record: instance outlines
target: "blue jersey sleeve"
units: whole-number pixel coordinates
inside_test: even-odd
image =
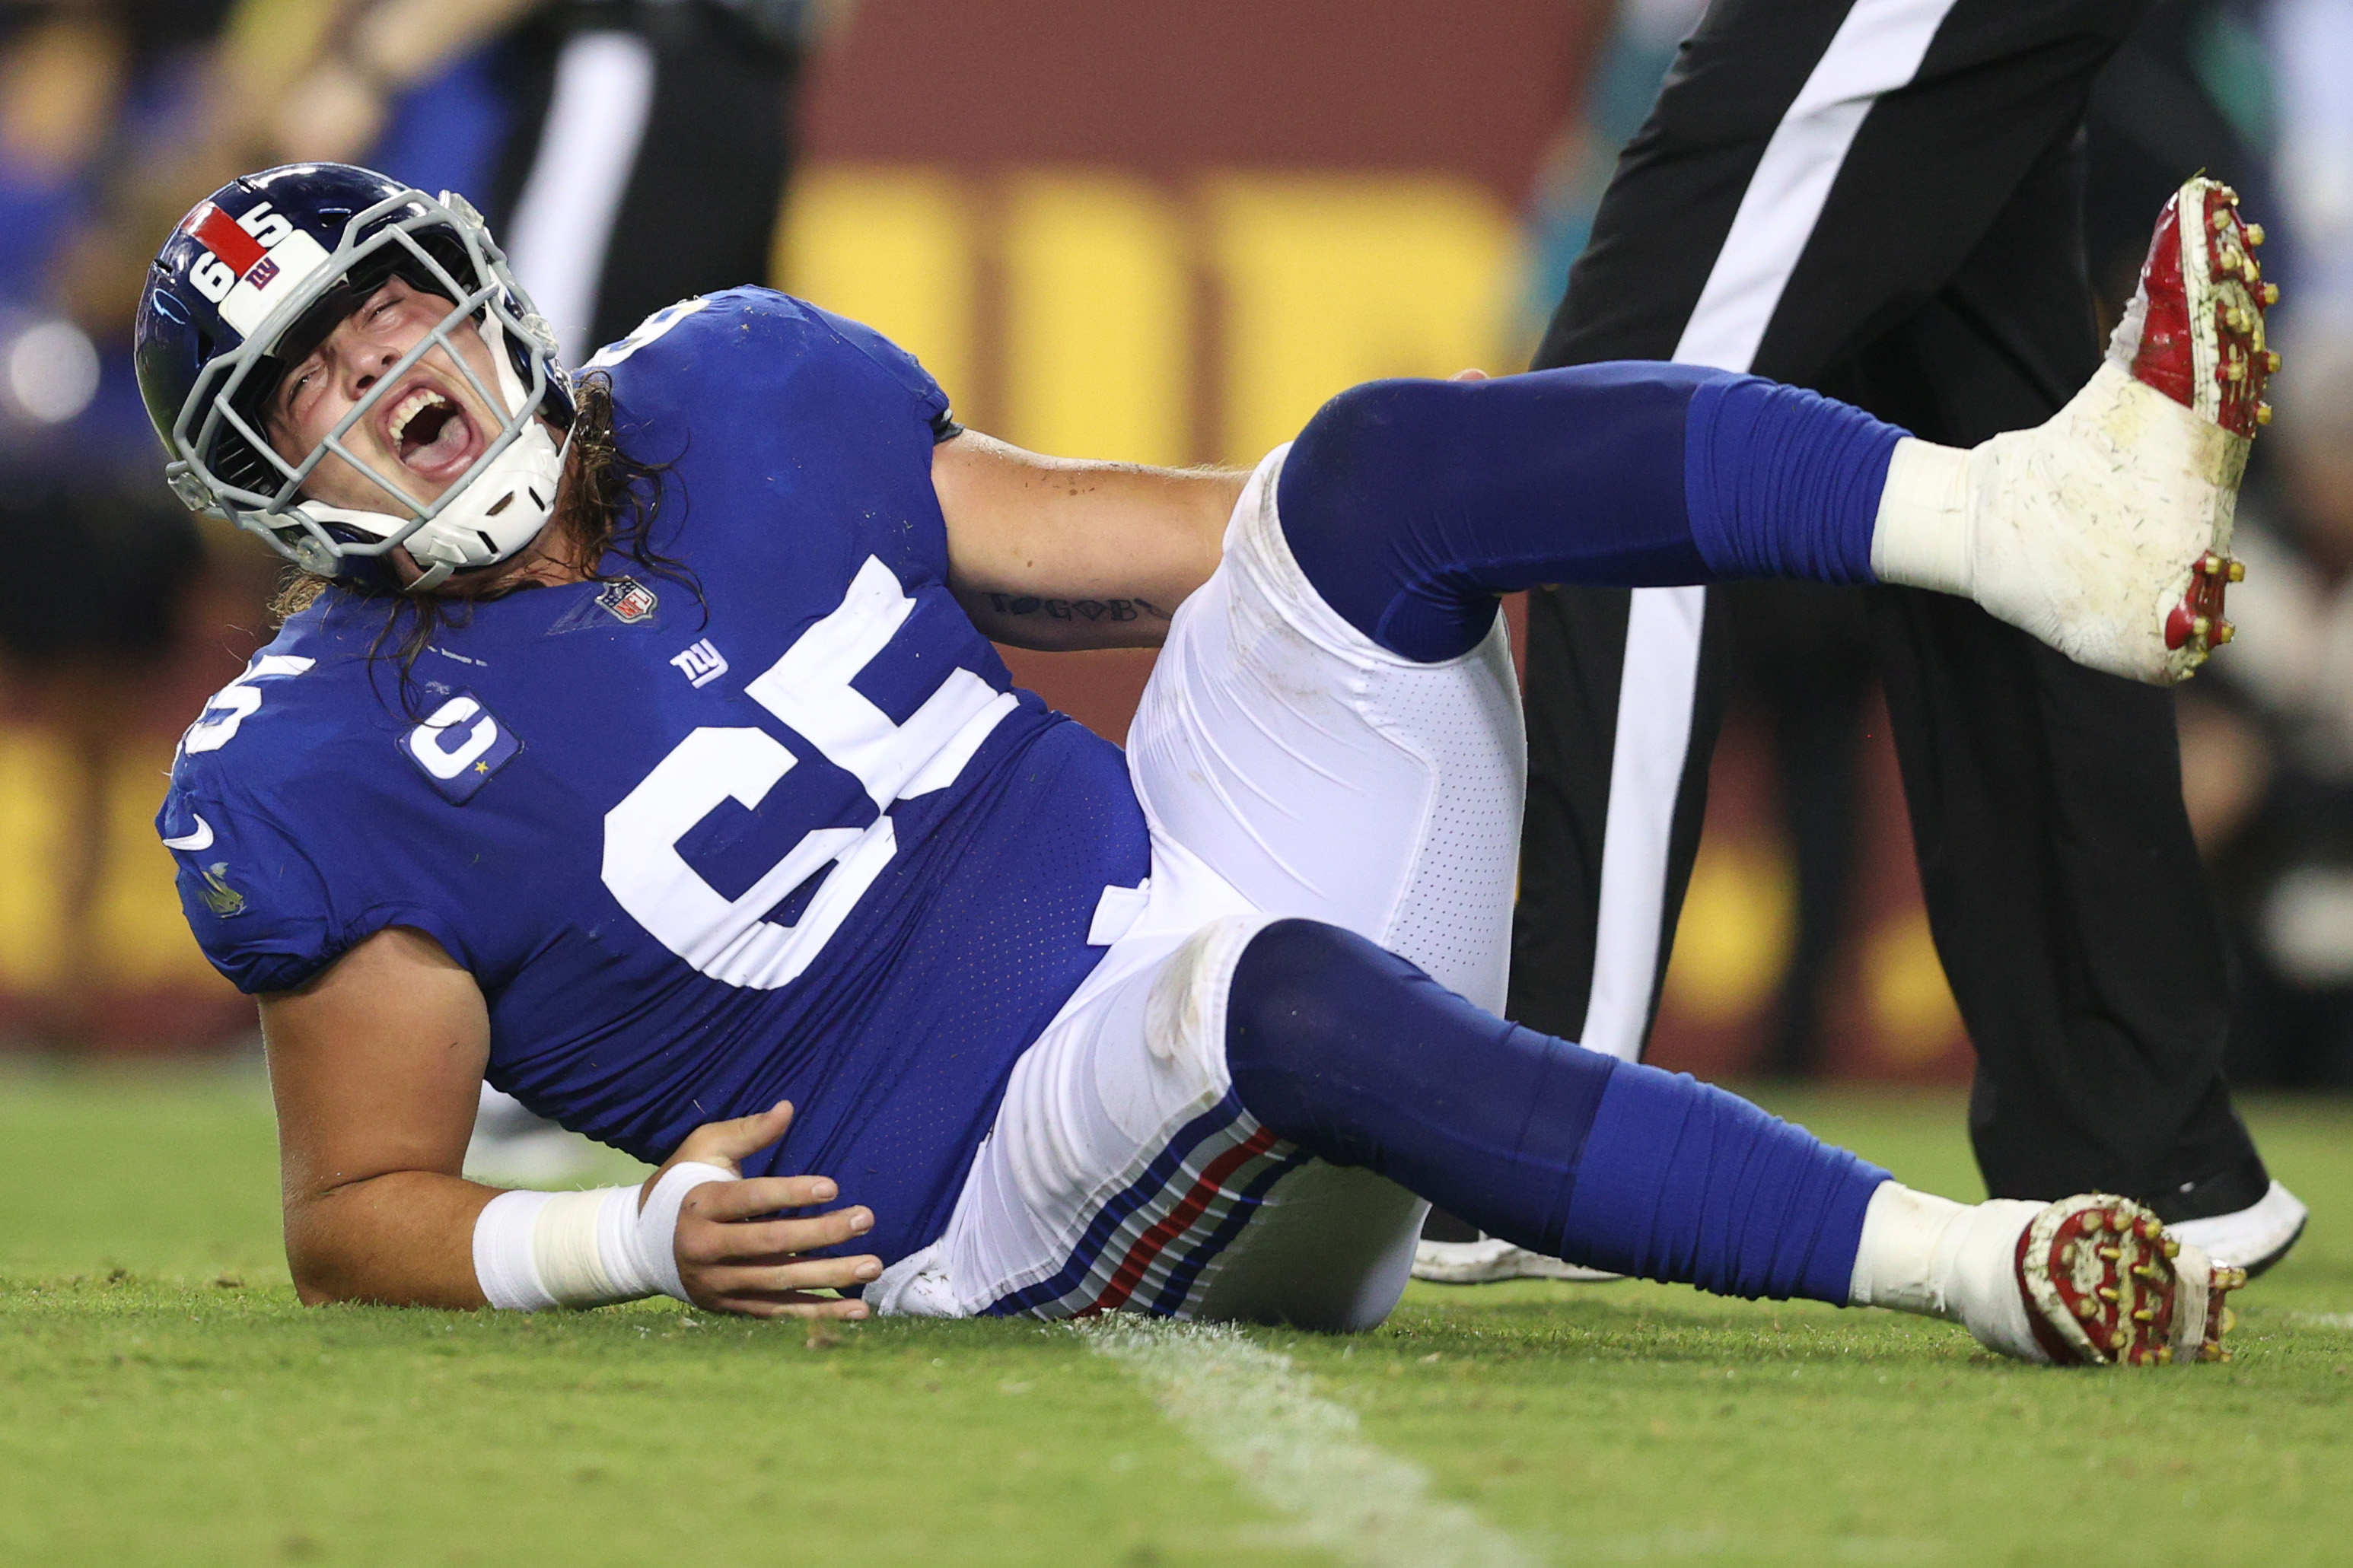
[[[915,357],[871,328],[773,289],[745,287],[681,301],[649,316],[629,336],[599,351],[582,370],[608,374],[617,401],[639,420],[671,416],[706,422],[725,405],[774,399],[790,406],[820,387],[840,400],[840,417],[880,414],[894,405],[914,422],[934,433],[951,428],[949,396]]]
[[[155,828],[176,861],[176,886],[190,929],[209,962],[244,993],[288,990],[311,978],[356,943],[390,924],[410,925],[428,932],[461,963],[472,958],[451,920],[439,913],[410,840],[416,826],[398,807],[399,758],[364,664],[351,662],[316,609],[299,616],[237,679],[216,694],[183,740]],[[343,628],[364,647],[365,626]]]
[[[157,818],[158,832],[177,862],[176,886],[188,925],[209,963],[247,994],[292,989],[315,976],[354,945],[391,925],[410,926],[429,934],[457,961],[474,970],[480,963],[459,923],[427,891],[388,873],[368,854],[335,853],[334,836],[307,831],[265,804],[208,780],[193,787],[176,780]],[[305,841],[318,842],[329,852],[322,858],[305,851]]]
[[[805,614],[790,584],[828,580],[847,584],[869,556],[881,559],[909,589],[944,584],[949,568],[945,525],[932,482],[934,445],[949,409],[947,395],[914,359],[870,329],[770,289],[744,288],[679,302],[654,316],[585,368],[609,377],[616,437],[623,452],[659,471],[657,551],[689,562],[701,579],[764,584],[776,595],[773,614]]]
[[[289,989],[314,974],[341,952],[340,929],[320,869],[286,834],[262,814],[175,784],[157,817],[157,829],[177,862],[176,886],[189,927],[208,961],[240,990],[248,993]]]
[[[828,328],[847,346],[856,351],[902,386],[914,401],[926,423],[935,427],[950,416],[950,396],[913,355],[867,325],[795,300],[793,303]]]

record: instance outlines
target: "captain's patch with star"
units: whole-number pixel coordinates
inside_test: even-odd
[[[445,797],[455,805],[466,805],[522,747],[520,742],[471,692],[461,692],[448,698],[421,723],[401,735],[399,748]]]

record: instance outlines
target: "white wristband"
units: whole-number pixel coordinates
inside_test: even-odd
[[[539,1217],[555,1194],[512,1190],[497,1196],[480,1213],[472,1237],[472,1254],[479,1285],[491,1307],[507,1310],[537,1311],[562,1305],[543,1285],[534,1259],[533,1234]]]
[[[649,1288],[684,1300],[690,1300],[681,1279],[675,1251],[675,1233],[681,1205],[688,1194],[702,1184],[737,1179],[729,1170],[696,1162],[681,1162],[664,1172],[638,1215],[636,1232],[637,1255]]]
[[[589,1308],[661,1292],[686,1300],[675,1255],[675,1230],[683,1199],[695,1186],[735,1179],[727,1170],[687,1161],[666,1171],[649,1196],[640,1185],[559,1193],[512,1191],[501,1194],[482,1209],[472,1236],[472,1252],[478,1281],[490,1305],[501,1310],[537,1311],[557,1307]]]

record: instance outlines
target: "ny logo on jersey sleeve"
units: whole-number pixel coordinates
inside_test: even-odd
[[[602,879],[616,900],[647,931],[701,973],[730,984],[758,989],[780,988],[803,973],[897,853],[892,805],[947,787],[1018,701],[969,670],[953,667],[904,723],[897,722],[850,684],[904,626],[917,605],[881,560],[868,557],[839,608],[812,625],[744,693],[780,724],[858,780],[878,812],[867,826],[812,829],[739,896],[729,900],[702,877],[681,852],[680,842],[729,798],[754,810],[800,760],[765,728],[707,726],[691,731],[606,817]],[[804,887],[814,887],[796,922],[787,926],[765,918]]]

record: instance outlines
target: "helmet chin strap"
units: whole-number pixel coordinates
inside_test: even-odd
[[[402,541],[423,572],[404,591],[427,594],[440,585],[457,570],[491,565],[513,556],[535,539],[552,517],[570,442],[569,431],[559,447],[543,420],[535,417],[496,458],[479,462],[456,480],[438,511]],[[305,502],[300,510],[322,523],[341,523],[380,539],[394,537],[415,520],[388,513]],[[509,419],[526,402],[522,384],[504,348],[504,332],[493,314],[481,324]]]

